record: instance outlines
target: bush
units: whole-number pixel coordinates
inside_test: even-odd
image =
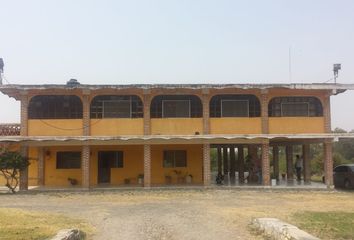
[[[6,180],[6,185],[12,193],[15,193],[15,190],[18,185],[19,181],[19,172],[27,168],[29,164],[29,161],[27,157],[23,157],[19,152],[8,151],[7,148],[0,153],[0,170],[5,178]]]

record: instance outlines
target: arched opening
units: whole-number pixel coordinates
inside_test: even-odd
[[[93,98],[90,107],[90,116],[92,119],[109,118],[143,118],[143,103],[139,96],[133,95],[101,95]]]
[[[150,112],[151,118],[202,118],[202,103],[199,97],[194,95],[160,95],[153,98],[151,103]]]
[[[81,99],[77,96],[73,95],[38,95],[31,98],[28,108],[28,118],[31,119],[79,119],[83,117],[83,108]]]
[[[293,97],[276,97],[272,99],[269,103],[268,107],[268,111],[269,117],[316,117],[323,116],[323,110],[321,102],[318,98],[314,97],[291,96]]]
[[[220,118],[221,117],[260,117],[260,102],[258,98],[254,95],[245,95],[227,94],[224,95],[216,95],[211,98],[209,108],[210,106],[210,117]]]

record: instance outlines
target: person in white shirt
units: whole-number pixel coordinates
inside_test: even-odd
[[[297,176],[297,180],[300,181],[301,181],[301,174],[303,166],[303,162],[302,157],[299,156],[301,155],[296,155],[296,160],[295,167]]]

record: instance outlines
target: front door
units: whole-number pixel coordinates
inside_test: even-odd
[[[110,165],[111,159],[110,152],[99,152],[98,157],[98,183],[110,183],[111,177],[111,163]]]

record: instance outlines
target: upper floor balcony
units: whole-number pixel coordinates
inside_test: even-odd
[[[262,134],[262,120],[267,122],[270,134],[321,133],[325,132],[322,102],[320,98],[311,96],[274,96],[270,98],[262,115],[262,105],[258,95],[250,94],[213,94],[206,103],[197,95],[168,94],[170,95],[155,95],[148,101],[144,102],[142,96],[136,95],[96,95],[92,97],[87,108],[89,120],[90,135],[95,136],[144,135],[144,125],[148,124],[151,135],[191,135],[204,134],[205,117],[208,123],[209,134]],[[28,109],[28,136],[79,136],[84,134],[84,110],[82,97],[75,95],[36,95],[29,100]]]

